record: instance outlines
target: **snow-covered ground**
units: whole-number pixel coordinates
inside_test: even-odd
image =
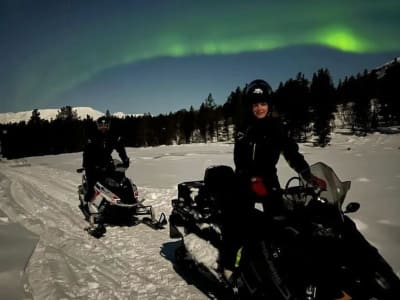
[[[34,299],[203,299],[208,298],[193,285],[187,283],[172,266],[173,251],[178,241],[169,238],[168,228],[162,231],[155,231],[143,224],[133,227],[109,227],[105,237],[96,240],[82,229],[87,225],[78,207],[77,187],[81,176],[74,171],[81,165],[81,153],[53,155],[0,162],[0,208],[6,215],[0,215],[0,225],[12,225],[21,226],[38,236],[37,245],[26,264],[9,269],[0,266],[0,279],[7,276],[22,277],[25,288]],[[301,150],[310,164],[321,160],[331,166],[342,180],[352,180],[352,187],[345,202],[356,201],[361,202],[361,209],[352,215],[362,233],[374,244],[399,275],[400,259],[398,252],[400,245],[400,134],[374,134],[363,138],[338,134],[333,137],[332,145],[325,148],[315,148],[301,144]],[[182,181],[201,179],[207,166],[219,164],[233,165],[233,144],[194,144],[178,146],[164,146],[152,148],[127,148],[133,164],[126,174],[135,181],[139,188],[140,195],[159,212],[165,212],[168,216],[171,210],[170,202],[177,194],[176,185]],[[282,157],[278,167],[282,185],[294,174]],[[0,252],[0,263],[13,258],[9,253]],[[20,268],[21,273],[16,272],[15,268]]]

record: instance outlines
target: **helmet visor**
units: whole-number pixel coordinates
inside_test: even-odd
[[[97,122],[97,128],[100,130],[108,130],[110,126],[109,123],[104,120],[103,121]]]
[[[250,104],[265,103],[269,105],[270,105],[270,100],[271,100],[269,96],[264,94],[249,94],[248,96],[248,100]]]

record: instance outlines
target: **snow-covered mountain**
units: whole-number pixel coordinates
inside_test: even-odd
[[[32,115],[32,111],[23,111],[21,112],[16,112],[0,113],[0,124],[14,123],[18,123],[22,121],[28,122]],[[88,115],[94,119],[104,115],[104,113],[94,109],[90,107],[73,107],[72,109],[77,112],[78,118],[83,119]],[[48,121],[56,119],[56,117],[60,109],[38,109],[40,114],[40,118]]]
[[[400,56],[398,57],[396,57],[392,60],[384,64],[373,69],[372,72],[374,72],[377,74],[378,78],[380,78],[384,77],[388,68],[396,64],[399,64],[400,62]]]
[[[0,113],[0,124],[14,123],[18,123],[22,121],[28,122],[32,115],[32,111],[24,111],[20,112],[16,112]],[[72,110],[77,112],[78,118],[84,119],[89,115],[92,119],[96,119],[105,114],[100,111],[94,109],[90,107],[73,107]],[[40,118],[46,120],[50,121],[55,119],[60,109],[38,109],[40,114]],[[124,118],[128,116],[133,117],[138,117],[144,114],[128,114],[121,112],[116,112],[111,115],[117,118]]]
[[[120,119],[127,117],[139,117],[144,115],[142,114],[127,114],[123,112],[115,112],[111,114],[113,115],[112,116],[116,117],[117,118],[122,118]]]

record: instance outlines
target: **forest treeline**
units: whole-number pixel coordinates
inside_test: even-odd
[[[282,119],[286,124],[292,137],[298,141],[303,142],[312,138],[315,145],[324,146],[329,143],[332,130],[337,126],[345,127],[358,134],[366,134],[381,126],[398,125],[400,120],[400,63],[396,60],[383,70],[365,71],[354,76],[344,78],[335,86],[328,69],[319,69],[309,80],[301,73],[281,84],[273,93],[273,115]],[[249,107],[243,101],[243,88],[237,87],[227,98],[224,104],[217,106],[211,93],[197,109],[192,107],[171,113],[154,116],[147,114],[138,117],[128,116],[121,118],[112,117],[108,110],[107,114],[112,118],[111,133],[123,136],[128,147],[154,146],[200,142],[233,141],[235,132],[248,124],[250,114]],[[48,121],[40,118],[40,110],[33,109],[31,119],[27,122],[0,125],[1,152],[4,157],[11,158],[81,151],[95,127],[95,121],[88,116],[81,120],[71,106],[61,107],[55,120]]]

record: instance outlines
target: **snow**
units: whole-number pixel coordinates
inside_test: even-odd
[[[122,118],[120,119],[127,117],[140,117],[144,115],[142,114],[127,114],[123,112],[116,112],[112,113],[113,116],[117,118]]]
[[[81,166],[81,153],[65,154],[26,158],[22,160],[0,160],[0,226],[21,226],[37,237],[32,255],[24,256],[27,260],[11,269],[4,269],[2,263],[13,258],[5,257],[0,250],[0,279],[7,275],[17,279],[23,274],[23,284],[30,297],[40,299],[208,299],[195,285],[186,282],[173,266],[173,253],[180,240],[170,238],[168,229],[156,231],[143,224],[130,227],[109,226],[106,236],[98,240],[90,236],[82,229],[87,225],[78,206],[77,187],[82,179],[75,170]],[[330,146],[325,148],[315,148],[305,144],[299,146],[309,164],[322,161],[334,168],[340,179],[353,181],[344,205],[352,201],[361,202],[360,211],[350,215],[355,221],[359,229],[387,260],[399,275],[400,269],[400,259],[398,252],[400,245],[400,134],[375,134],[364,137],[335,134]],[[133,163],[126,173],[138,185],[140,197],[146,198],[146,203],[154,206],[159,214],[163,212],[168,216],[171,211],[171,200],[177,197],[177,186],[178,182],[202,179],[206,166],[222,164],[233,166],[233,144],[196,144],[126,149]],[[282,157],[277,167],[282,185],[294,174]],[[215,251],[209,247],[209,256],[205,250],[203,260],[211,264],[210,258],[215,255]],[[4,298],[4,292],[0,291],[0,298]]]
[[[377,73],[378,78],[381,78],[385,76],[388,68],[391,67],[396,64],[400,62],[400,56],[398,57],[396,57],[390,61],[387,62],[380,66],[379,66],[372,70],[373,71]]]
[[[14,123],[18,123],[22,121],[28,122],[32,115],[32,110],[30,111],[14,112],[0,113],[0,124]],[[94,119],[96,119],[105,114],[90,107],[73,107],[72,110],[76,110],[79,119],[85,119],[88,115]],[[38,109],[41,119],[50,121],[55,120],[58,113],[61,109]]]
[[[14,112],[0,113],[0,124],[14,123],[18,123],[22,121],[28,122],[32,115],[32,110],[30,111]],[[82,120],[86,118],[88,114],[94,120],[100,117],[105,115],[104,113],[94,109],[90,107],[73,107],[72,110],[77,112],[78,118]],[[38,109],[41,119],[50,121],[55,120],[58,113],[61,109]],[[124,118],[128,116],[133,117],[139,117],[144,115],[142,114],[126,114],[122,112],[116,112],[111,115],[117,118]]]
[[[216,248],[207,241],[201,239],[195,234],[192,233],[185,236],[184,242],[185,246],[188,251],[189,255],[191,255],[194,260],[200,263],[205,266],[218,278],[217,270],[218,266],[217,261],[219,253],[218,249]]]

